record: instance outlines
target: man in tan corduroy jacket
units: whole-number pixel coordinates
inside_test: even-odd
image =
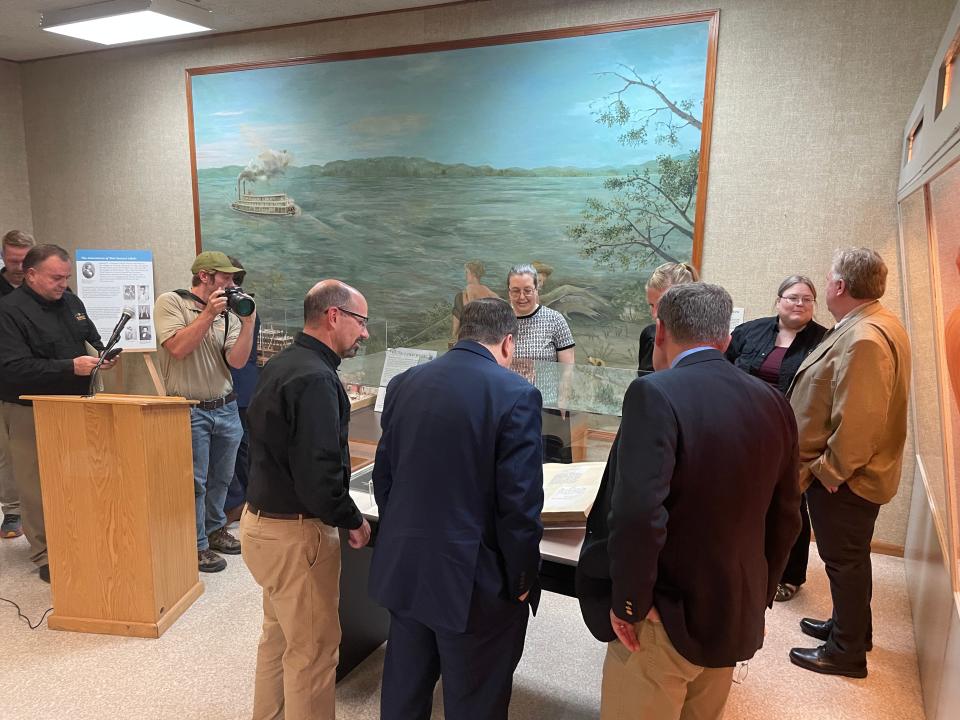
[[[803,619],[800,624],[803,633],[826,642],[818,648],[795,648],[789,653],[793,664],[816,672],[862,678],[867,675],[866,654],[872,647],[870,544],[880,506],[892,500],[898,489],[906,430],[910,373],[910,345],[902,322],[878,301],[885,291],[887,267],[877,252],[862,247],[837,251],[827,278],[826,303],[837,324],[802,363],[788,392],[798,422],[801,489],[806,490],[812,526],[830,582],[833,610],[830,620]]]

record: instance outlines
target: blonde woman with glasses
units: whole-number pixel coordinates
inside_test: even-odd
[[[820,342],[827,329],[813,320],[817,296],[815,285],[809,278],[801,275],[791,275],[780,284],[775,305],[777,316],[756,319],[742,324],[734,329],[726,356],[735,365],[786,393],[802,361]],[[801,497],[802,529],[791,553],[774,599],[783,603],[793,598],[805,582],[811,536],[810,523],[805,496]]]

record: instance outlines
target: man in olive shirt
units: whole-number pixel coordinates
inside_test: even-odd
[[[234,273],[239,272],[224,253],[208,251],[197,256],[191,268],[193,277],[191,289],[162,293],[155,302],[154,318],[159,344],[158,361],[167,394],[199,401],[191,409],[191,431],[193,455],[198,564],[200,572],[217,572],[226,568],[226,561],[215,553],[240,554],[239,541],[225,529],[224,501],[233,475],[237,452],[243,434],[229,367],[242,368],[251,352],[256,313],[242,318],[228,310],[224,289],[234,285]]]
[[[338,619],[340,553],[339,528],[348,529],[350,547],[361,548],[369,542],[370,528],[349,495],[350,463],[348,440],[350,404],[336,371],[341,358],[355,356],[361,342],[367,338],[367,302],[357,290],[337,280],[324,280],[313,287],[304,300],[304,328],[292,345],[273,357],[264,368],[247,412],[250,440],[250,464],[246,508],[241,519],[242,555],[254,578],[263,589],[264,618],[257,659],[253,720],[283,717],[287,720],[332,720],[335,716],[335,678],[341,633]]]
[[[87,355],[86,343],[102,353],[103,347],[100,337],[81,300],[67,288],[72,269],[68,252],[56,245],[40,245],[29,250],[23,260],[24,282],[0,301],[0,423],[3,427],[2,434],[8,437],[13,473],[18,487],[24,530],[31,547],[31,560],[38,567],[40,578],[49,583],[49,570],[37,452],[37,442],[32,403],[20,399],[20,395],[82,395],[88,392],[90,374],[98,361],[97,357]],[[114,363],[108,362],[102,368],[111,368]]]
[[[12,466],[9,455],[9,439],[1,422],[0,425],[0,509],[3,515],[0,525],[0,538],[14,538],[22,535],[22,528],[19,497],[12,471]],[[27,253],[35,244],[35,240],[30,234],[17,230],[12,230],[4,235],[0,251],[4,265],[0,272],[0,297],[8,295],[23,283],[22,263]]]

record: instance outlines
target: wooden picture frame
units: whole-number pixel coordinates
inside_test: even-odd
[[[592,257],[598,269],[606,252],[614,253],[614,260],[605,260],[611,264],[604,267],[612,267],[622,247],[627,247],[629,251],[623,251],[624,267],[634,259],[627,253],[636,250],[637,257],[646,252],[650,259],[645,260],[638,277],[655,267],[658,251],[667,259],[671,259],[671,242],[689,232],[689,254],[684,251],[683,256],[676,259],[690,262],[699,269],[702,263],[714,100],[719,29],[719,10],[707,11],[529,32],[458,40],[345,52],[277,60],[193,68],[188,68],[185,72],[194,209],[195,242],[198,253],[203,248],[230,251],[233,240],[242,230],[232,230],[213,238],[205,236],[203,189],[201,185],[201,173],[207,171],[198,164],[198,155],[202,149],[198,136],[197,103],[198,86],[211,76],[288,68],[302,68],[306,65],[323,65],[334,63],[405,58],[435,54],[442,58],[444,53],[498,48],[551,41],[558,41],[620,33],[694,25],[705,29],[705,38],[702,97],[698,97],[677,102],[658,90],[657,81],[636,76],[642,83],[633,83],[662,105],[661,110],[666,110],[672,124],[674,119],[679,119],[674,128],[666,133],[684,132],[686,128],[696,128],[699,134],[699,143],[697,147],[695,190],[691,199],[693,207],[673,205],[685,219],[677,224],[678,230],[668,240],[664,240],[673,230],[669,224],[673,220],[668,216],[663,229],[646,230],[646,236],[639,229],[636,234],[644,239],[657,238],[648,242],[605,243],[604,234],[617,222],[619,227],[630,225],[631,218],[604,223],[601,212],[596,212],[580,226],[575,223],[569,225],[572,238],[575,230],[583,230],[576,240],[582,244],[569,249],[569,255],[575,256],[580,252],[594,254],[581,257]],[[560,311],[569,317],[578,313],[585,318],[593,318],[606,312],[603,305],[613,305],[610,324],[615,328],[609,332],[605,329],[595,337],[588,335],[590,342],[578,343],[578,354],[582,345],[585,357],[577,361],[585,361],[587,356],[625,367],[630,366],[629,349],[635,347],[635,338],[639,333],[639,327],[634,328],[628,323],[648,323],[646,304],[641,292],[635,290],[628,300],[624,300],[625,292],[620,288],[619,295],[612,299],[595,291],[598,287],[602,289],[605,284],[594,276],[591,283],[574,287],[574,300]],[[392,338],[410,346],[439,347],[446,345],[447,337],[439,338],[437,328],[443,323],[442,318],[431,326],[424,320],[425,329],[420,333],[419,327],[409,329],[400,321],[394,321]],[[569,269],[565,274],[557,273],[558,291],[571,285],[570,278],[577,275]],[[675,168],[682,163],[678,162],[673,166],[656,165],[652,177],[659,178],[666,172],[683,172]],[[270,196],[247,195],[237,180],[237,205],[242,206],[244,198],[251,197],[261,198],[266,197],[279,198],[279,194]],[[496,275],[505,274],[504,269],[510,266],[498,255],[496,261],[487,265],[496,269]],[[445,277],[445,284],[437,289],[446,297],[453,295],[450,277]],[[702,111],[700,119],[690,112],[690,108],[702,101]],[[297,294],[292,288],[284,293],[277,291],[275,295],[293,299]],[[495,173],[508,173],[516,168],[500,166],[492,168]],[[621,175],[629,182],[631,171],[639,175],[640,171],[620,170]],[[611,69],[605,67],[603,72],[596,70],[595,75],[615,75]],[[471,256],[466,254],[449,264],[465,263]],[[582,213],[587,218],[590,198],[586,198]],[[625,90],[634,77],[619,77],[626,82]],[[542,260],[541,254],[534,254],[529,260]],[[619,96],[614,88],[606,97]],[[496,287],[493,292],[503,295],[502,288]],[[609,350],[611,357],[603,357],[603,350]],[[388,338],[382,338],[383,347],[390,343]],[[392,303],[382,301],[376,304],[382,307]],[[294,289],[300,293],[307,288],[298,286]],[[643,282],[634,280],[636,287],[641,288]],[[283,208],[272,208],[271,211],[284,212]],[[682,213],[688,209],[692,210],[689,217]],[[371,342],[371,347],[380,350],[380,346]],[[616,282],[626,282],[620,274]],[[416,285],[421,278],[411,280],[411,284]],[[522,261],[521,252],[517,252],[518,261]],[[541,295],[542,304],[550,305]],[[604,210],[614,205],[612,199]],[[643,217],[657,217],[654,212]],[[294,307],[294,301],[289,299],[290,308]],[[686,168],[692,176],[692,165]],[[632,119],[637,120],[636,108]],[[579,332],[585,336],[582,325]],[[624,128],[624,138],[629,133]],[[253,208],[251,214],[260,212]],[[657,198],[658,202],[663,203],[663,198]],[[597,118],[592,118],[590,122],[597,122]],[[640,142],[652,142],[648,138]],[[688,162],[694,162],[691,154]],[[662,139],[658,134],[657,143]],[[288,202],[277,200],[269,202]],[[657,132],[664,132],[662,127]],[[659,240],[659,247],[654,247]]]

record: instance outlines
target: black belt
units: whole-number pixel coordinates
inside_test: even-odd
[[[249,513],[270,519],[292,520],[309,519],[316,519],[314,515],[302,514],[276,513],[272,513],[260,510],[249,503],[247,503],[246,508]]]
[[[198,401],[196,407],[203,410],[213,410],[218,409],[235,400],[236,400],[237,396],[236,392],[232,392],[224,397],[208,400]]]

